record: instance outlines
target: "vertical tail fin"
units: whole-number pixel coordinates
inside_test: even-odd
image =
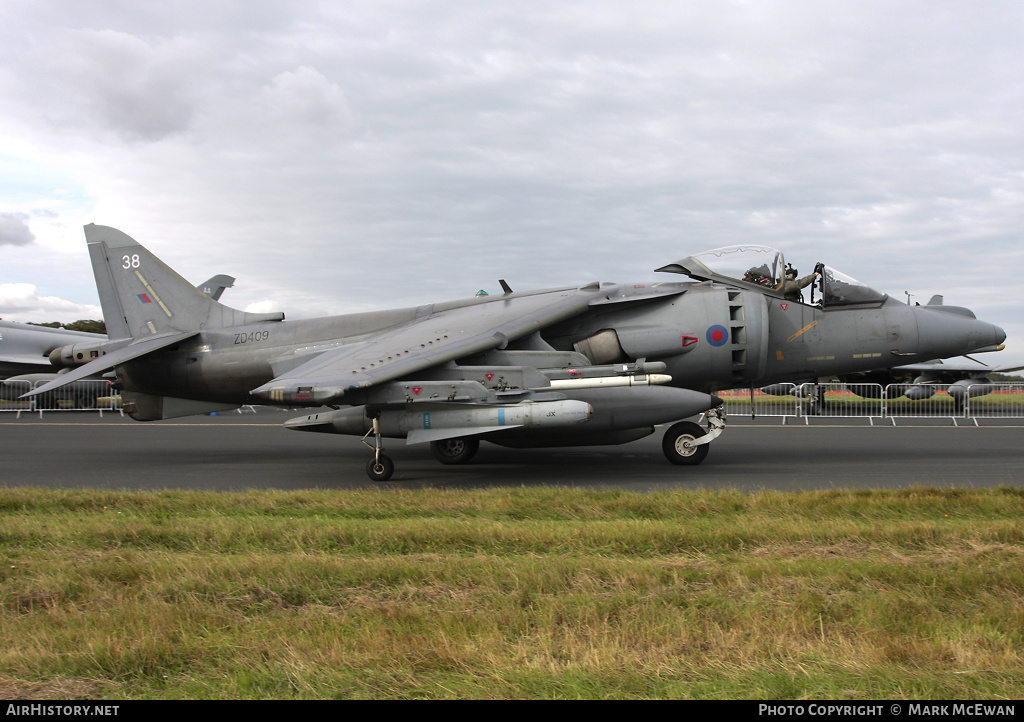
[[[84,229],[109,339],[141,338],[159,334],[236,326],[284,319],[283,313],[255,314],[237,310],[224,305],[203,294],[135,240],[114,228],[89,224]]]

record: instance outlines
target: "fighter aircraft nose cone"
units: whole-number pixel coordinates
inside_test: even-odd
[[[998,350],[1003,342],[1006,338],[1006,333],[1001,327],[981,321],[975,321],[979,328],[976,332],[979,344],[974,350],[977,351],[989,351]]]
[[[955,310],[942,307],[921,307],[918,316],[918,325],[920,348],[923,354],[936,358],[947,358],[995,347],[1002,343],[1006,337],[1005,330],[995,325],[978,319],[966,309]]]
[[[983,321],[975,320],[970,326],[964,343],[971,346],[970,351],[977,351],[997,346],[1005,340],[1006,336],[1005,331],[1001,328],[995,325]]]

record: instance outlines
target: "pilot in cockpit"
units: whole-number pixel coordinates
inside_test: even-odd
[[[752,267],[745,272],[743,280],[760,285],[769,287],[782,292],[787,299],[797,301],[802,301],[802,289],[812,284],[819,275],[818,267],[812,274],[799,279],[797,270],[793,268],[791,264],[786,264],[784,279],[776,283],[773,278],[771,270],[765,265]]]
[[[784,279],[780,284],[776,286],[776,290],[781,290],[786,298],[790,300],[802,301],[802,289],[812,284],[820,274],[817,266],[812,274],[797,280],[798,272],[791,264],[787,263],[786,266]]]

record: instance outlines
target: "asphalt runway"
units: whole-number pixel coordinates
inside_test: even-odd
[[[264,408],[257,413],[233,413],[142,424],[112,413],[48,412],[43,416],[0,413],[0,486],[147,490],[160,489],[202,489],[206,490],[348,488],[476,488],[539,485],[636,490],[676,489],[799,490],[838,488],[965,487],[1024,486],[1024,424],[1020,420],[984,421],[982,426],[952,426],[948,420],[872,426],[858,420],[785,426],[775,419],[731,419],[725,434],[713,443],[706,462],[696,467],[675,467],[660,452],[662,429],[650,437],[623,446],[514,450],[483,443],[475,459],[465,466],[444,466],[435,461],[426,445],[406,446],[402,440],[388,440],[385,448],[397,466],[392,480],[381,485],[367,479],[364,466],[371,452],[355,437],[288,431],[279,424],[296,413]]]

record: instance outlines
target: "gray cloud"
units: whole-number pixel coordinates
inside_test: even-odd
[[[34,241],[35,237],[26,222],[28,215],[20,213],[0,213],[0,245],[21,246],[30,244]]]
[[[53,29],[52,46],[37,48],[30,55],[34,63],[25,69],[23,93],[31,98],[46,121],[68,132],[112,133],[128,141],[152,141],[188,130],[197,107],[204,94],[212,60],[211,53],[194,40],[177,37],[152,40],[109,29]]]
[[[280,123],[292,121],[301,124],[324,125],[332,125],[346,122],[350,115],[343,91],[335,84],[331,82],[315,69],[308,66],[302,66],[293,71],[287,71],[276,75],[264,89],[262,98],[267,113],[278,118]]]
[[[506,276],[516,288],[650,278],[650,269],[705,248],[743,242],[777,245],[802,269],[822,260],[894,295],[939,293],[1023,334],[1011,303],[1024,262],[1019,250],[1024,219],[1024,52],[1019,41],[1024,13],[1015,2],[967,6],[952,1],[699,3],[529,2],[507,6],[454,2],[393,2],[144,5],[59,2],[22,4],[0,35],[0,97],[11,110],[3,137],[29,145],[81,183],[80,195],[96,199],[96,216],[80,219],[118,226],[148,245],[189,278],[224,272],[237,276],[233,304],[277,304],[291,316],[418,303],[464,295]],[[69,255],[82,252],[80,232],[54,229]]]

